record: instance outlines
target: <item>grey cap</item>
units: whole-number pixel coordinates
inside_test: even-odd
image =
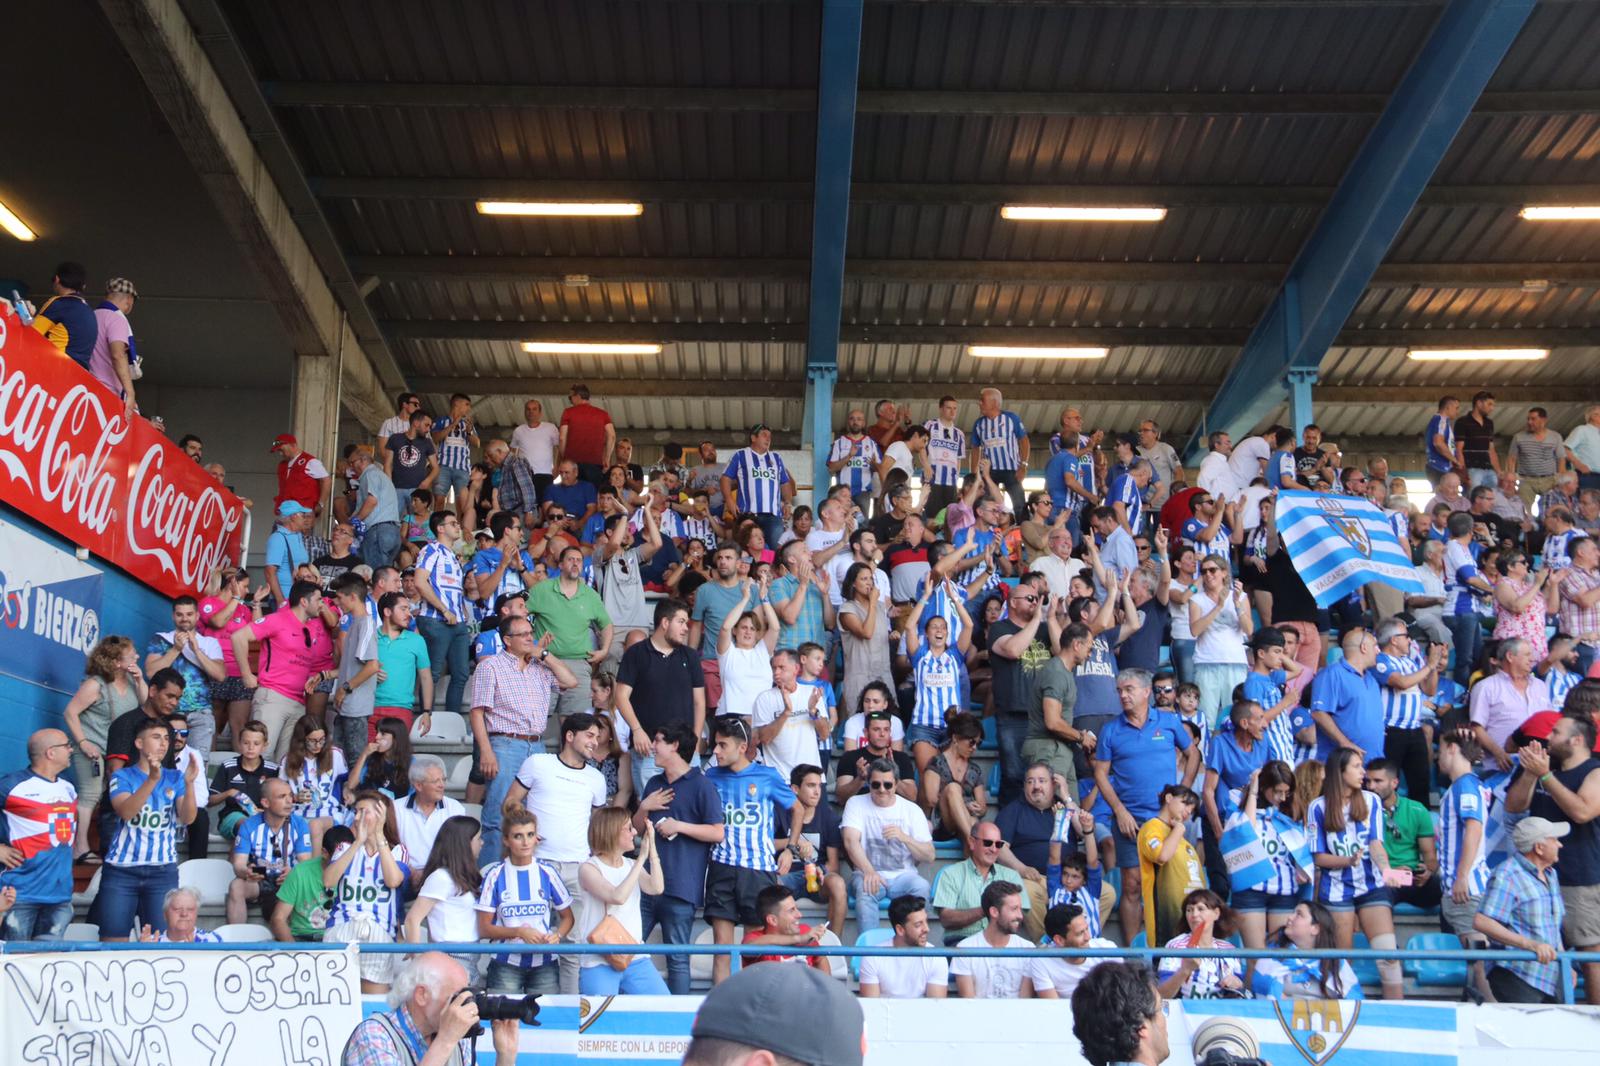
[[[692,1036],[723,1040],[780,1054],[807,1066],[861,1066],[865,1049],[863,1009],[837,979],[802,963],[772,962],[748,965],[712,990],[704,999],[692,1026]],[[796,1024],[772,1024],[786,1018]]]
[[[1571,831],[1570,823],[1563,822],[1553,822],[1537,816],[1524,818],[1512,830],[1513,847],[1519,852],[1527,852],[1543,840],[1565,838]]]

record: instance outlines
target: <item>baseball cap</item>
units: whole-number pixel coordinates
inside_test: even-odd
[[[278,506],[276,514],[280,517],[287,517],[302,514],[312,514],[311,509],[293,500],[285,500]]]
[[[747,966],[713,989],[704,999],[692,1026],[692,1037],[723,1040],[780,1054],[807,1066],[862,1066],[865,1048],[863,1011],[854,997],[839,982],[808,965],[773,963]]]
[[[1535,713],[1528,718],[1518,727],[1517,732],[1527,739],[1542,740],[1548,739],[1555,724],[1560,718],[1559,712],[1553,711],[1541,711]]]
[[[137,297],[138,293],[131,280],[121,277],[109,279],[106,286],[106,295],[124,294]]]
[[[297,445],[297,439],[294,435],[285,433],[277,435],[273,441],[269,451],[276,451],[284,445]]]
[[[1281,631],[1271,626],[1263,626],[1255,631],[1250,640],[1250,647],[1255,650],[1271,647],[1281,648],[1286,646],[1286,640]]]
[[[1564,838],[1571,832],[1571,825],[1566,822],[1553,822],[1541,817],[1527,817],[1518,823],[1512,831],[1513,845],[1518,852],[1526,852],[1543,840]]]

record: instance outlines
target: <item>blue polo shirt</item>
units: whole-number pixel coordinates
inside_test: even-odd
[[[656,822],[669,817],[684,822],[699,825],[719,825],[724,817],[723,801],[716,788],[699,767],[692,767],[675,782],[669,784],[665,773],[656,773],[646,785],[641,799],[664,789],[672,790],[673,800],[665,809],[651,813],[650,820]],[[663,895],[675,897],[698,908],[703,902],[706,876],[712,846],[679,833],[674,839],[656,838],[664,884]]]
[[[1349,740],[1362,748],[1373,759],[1383,751],[1385,736],[1381,689],[1373,672],[1358,673],[1343,658],[1332,666],[1319,672],[1312,682],[1311,711],[1329,713],[1338,728]],[[1335,743],[1319,728],[1318,733],[1317,758],[1324,761],[1335,749]]]
[[[1244,792],[1247,788],[1251,774],[1260,769],[1269,761],[1270,751],[1265,739],[1256,741],[1250,751],[1243,750],[1239,744],[1236,732],[1230,728],[1213,733],[1206,756],[1206,769],[1217,771],[1218,779],[1215,800],[1220,815],[1224,820],[1242,805],[1228,795],[1232,791]]]
[[[1123,804],[1140,824],[1156,816],[1159,810],[1159,794],[1164,787],[1177,782],[1176,752],[1189,749],[1192,741],[1189,733],[1175,713],[1151,709],[1144,727],[1136,727],[1122,714],[1106,723],[1099,735],[1095,761],[1108,763],[1110,783]]]
[[[588,482],[580,480],[569,486],[556,482],[547,487],[542,494],[542,502],[552,503],[561,507],[566,514],[575,517],[581,517],[589,507],[597,504],[597,491],[594,485]]]

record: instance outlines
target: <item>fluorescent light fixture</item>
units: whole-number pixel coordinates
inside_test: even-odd
[[[533,354],[600,355],[648,355],[659,354],[662,350],[662,345],[658,343],[612,343],[600,342],[590,343],[568,342],[525,342],[523,346],[524,351]]]
[[[995,345],[968,345],[967,350],[968,355],[977,358],[1051,359],[1057,360],[1074,359],[1101,359],[1108,355],[1109,349],[1105,347],[1079,346],[1050,346],[1038,347]]]
[[[35,240],[36,236],[35,232],[28,226],[4,203],[0,201],[0,227],[20,241],[29,242]]]
[[[636,217],[643,213],[643,204],[636,202],[532,202],[479,200],[476,204],[478,212],[485,215],[514,216],[594,217]]]
[[[1103,222],[1158,222],[1164,220],[1168,210],[1163,207],[1121,207],[1082,205],[1056,205],[1006,204],[1001,207],[1001,217],[1009,220]]]
[[[1539,348],[1525,349],[1412,349],[1408,351],[1408,358],[1419,361],[1538,361],[1548,357],[1550,350]]]
[[[1600,221],[1600,205],[1543,205],[1541,206],[1525,206],[1519,213],[1522,219],[1540,221]]]

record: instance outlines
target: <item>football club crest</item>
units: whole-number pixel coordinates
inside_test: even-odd
[[[1334,497],[1322,496],[1315,501],[1325,522],[1348,544],[1364,558],[1372,559],[1372,546],[1365,527],[1360,518],[1346,512],[1341,501]]]
[[[55,810],[50,812],[49,834],[59,844],[70,844],[74,837],[74,819],[73,812],[69,810]]]
[[[1361,1010],[1361,1001],[1319,1000],[1298,999],[1292,1000],[1273,999],[1273,1009],[1285,1033],[1310,1066],[1321,1066],[1333,1058],[1355,1029]],[[1283,1005],[1288,1002],[1291,1014],[1285,1016]]]

